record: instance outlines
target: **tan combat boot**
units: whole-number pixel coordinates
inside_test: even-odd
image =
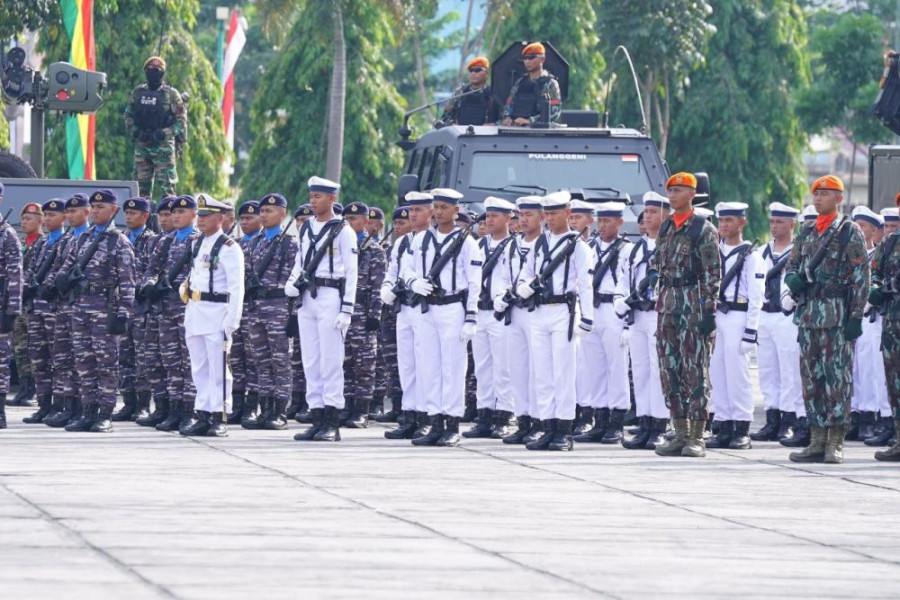
[[[688,440],[681,452],[681,456],[686,457],[705,457],[705,452],[706,446],[703,437],[706,423],[705,421],[691,420],[689,424]]]
[[[826,438],[826,429],[813,425],[809,426],[811,440],[809,446],[798,452],[793,452],[789,455],[789,459],[794,462],[808,463],[813,462],[823,462],[824,458]]]
[[[661,456],[680,456],[683,448],[687,445],[688,431],[689,423],[687,419],[673,419],[673,425],[675,434],[674,438],[656,446],[655,453]]]
[[[883,461],[900,462],[900,433],[897,433],[898,437],[897,443],[885,450],[877,451],[874,456],[876,460]],[[900,419],[895,419],[894,422],[896,432],[900,432]]]
[[[843,445],[847,429],[845,425],[840,425],[827,428],[827,440],[824,455],[824,462],[831,464],[839,464],[843,463]]]

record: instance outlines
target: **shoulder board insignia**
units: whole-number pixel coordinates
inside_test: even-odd
[[[235,243],[233,239],[226,237],[226,242],[225,240],[224,245],[228,246],[232,246]]]

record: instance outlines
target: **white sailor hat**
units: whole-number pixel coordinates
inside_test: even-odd
[[[797,208],[789,206],[779,202],[774,202],[769,205],[770,216],[775,217],[787,217],[796,219],[800,212]]]
[[[336,194],[340,188],[340,184],[334,182],[317,176],[312,176],[308,181],[308,187],[310,192],[322,192],[330,194]]]
[[[717,217],[733,216],[734,217],[745,217],[748,204],[740,202],[720,202],[715,207]]]
[[[408,206],[419,205],[428,205],[433,203],[433,197],[431,193],[416,191],[409,191],[404,197],[404,198]]]
[[[571,196],[568,191],[563,190],[548,194],[541,199],[542,207],[544,211],[553,210],[558,210],[567,208],[570,204]]]
[[[572,214],[586,214],[592,216],[594,215],[596,205],[585,201],[576,199],[570,201],[569,205]]]
[[[596,214],[597,218],[604,217],[622,218],[625,205],[620,202],[604,202],[595,206]]]
[[[861,220],[869,223],[877,227],[883,227],[884,223],[884,218],[867,207],[861,205],[854,208],[851,216],[854,221]]]
[[[200,216],[215,214],[222,214],[233,211],[233,207],[223,202],[219,201],[204,193],[200,193],[196,197],[198,212],[196,213]]]
[[[455,190],[448,188],[437,188],[430,190],[430,192],[435,202],[443,202],[455,205],[464,197],[463,194]]]
[[[648,191],[643,194],[642,199],[644,206],[656,206],[668,209],[670,207],[670,203],[667,197],[661,195],[654,191]]]
[[[696,215],[706,218],[710,217],[714,214],[713,211],[707,208],[698,206],[693,206],[693,210]]]
[[[817,220],[818,214],[814,206],[810,204],[806,206],[803,210],[801,214],[803,221],[808,221]]]
[[[900,210],[896,207],[889,207],[881,209],[880,214],[883,218],[885,223],[895,223],[900,222]]]
[[[519,197],[516,202],[517,208],[519,210],[541,210],[542,206],[540,196],[527,196]]]
[[[489,196],[484,201],[484,207],[486,212],[496,212],[506,214],[510,214],[515,210],[516,205],[505,199]]]

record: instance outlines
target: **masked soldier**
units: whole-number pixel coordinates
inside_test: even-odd
[[[559,85],[555,77],[543,68],[546,57],[544,45],[540,43],[530,43],[522,51],[523,62],[526,73],[513,84],[504,111],[503,125],[528,126],[541,120],[543,105],[549,105],[549,122],[558,122],[561,110],[561,98]]]
[[[232,391],[232,411],[228,419],[228,424],[243,424],[245,401],[249,396],[248,390],[249,382],[256,381],[254,361],[248,360],[246,336],[249,329],[249,311],[246,305],[248,298],[245,288],[244,303],[240,325],[232,334],[232,343],[229,355],[229,365],[233,376]],[[259,203],[255,201],[248,201],[241,204],[238,209],[239,225],[241,232],[238,242],[245,258],[245,272],[249,268],[246,263],[252,243],[262,230],[260,216]],[[247,411],[249,427],[252,428],[259,423],[252,411]],[[259,405],[259,395],[254,390],[251,402],[254,407]]]
[[[181,94],[163,80],[166,68],[163,58],[153,56],[143,64],[147,82],[134,89],[124,113],[126,130],[135,142],[134,159],[134,179],[138,182],[140,195],[150,200],[154,184],[158,185],[163,195],[174,194],[177,181],[176,162],[176,148],[186,141],[187,129],[186,109]]]
[[[499,118],[499,107],[493,96],[491,87],[487,82],[490,65],[489,60],[484,57],[477,57],[468,62],[467,68],[469,83],[458,88],[454,91],[453,96],[446,104],[441,117],[435,126],[456,125],[478,125],[495,124]],[[468,93],[479,90],[479,93]]]
[[[789,458],[796,462],[843,463],[843,443],[850,415],[854,342],[862,333],[862,321],[869,281],[869,266],[862,232],[848,218],[838,214],[838,207],[843,200],[843,183],[837,176],[827,175],[816,180],[811,188],[818,217],[814,224],[803,225],[786,268],[785,285],[789,288],[796,306],[794,321],[798,326],[801,355],[800,369],[811,442],[803,451],[792,453]]]

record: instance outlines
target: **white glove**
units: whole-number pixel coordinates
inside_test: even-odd
[[[189,301],[188,292],[188,281],[186,280],[182,282],[179,288],[179,294],[181,299],[185,304]]]
[[[506,310],[509,306],[509,304],[503,300],[503,295],[499,295],[494,298],[493,304],[494,312],[501,313]]]
[[[579,323],[577,327],[575,328],[574,333],[577,338],[582,339],[590,333],[593,328],[593,323],[582,318]]]
[[[792,296],[788,293],[784,293],[781,298],[781,307],[784,312],[790,312],[796,308],[796,303]]]
[[[867,301],[865,304],[863,313],[864,315],[868,315],[868,314],[872,308],[872,305]]]
[[[285,293],[287,297],[299,297],[300,293],[298,289],[293,285],[294,281],[289,279],[284,288]]]
[[[471,322],[465,322],[462,328],[460,335],[460,340],[466,343],[472,340],[475,336],[477,328],[475,323]]]
[[[340,312],[337,316],[334,322],[334,328],[340,330],[342,335],[345,335],[350,326],[351,320],[351,315],[344,312]]]
[[[418,278],[413,280],[410,286],[411,290],[415,293],[422,296],[427,296],[431,295],[434,290],[434,286],[425,279]]]
[[[622,332],[620,336],[619,343],[620,347],[624,348],[628,347],[630,343],[631,335],[630,329],[625,328]]]
[[[739,350],[742,355],[747,356],[753,351],[756,346],[753,342],[741,341]]]
[[[396,299],[396,295],[392,289],[393,286],[391,282],[387,282],[380,288],[380,297],[382,301],[385,305],[392,305]]]
[[[516,290],[517,295],[523,299],[527,299],[531,297],[536,291],[530,286],[532,279],[527,281],[523,281],[518,284]]]
[[[618,317],[622,318],[631,310],[624,297],[616,297],[613,302],[614,311]]]

